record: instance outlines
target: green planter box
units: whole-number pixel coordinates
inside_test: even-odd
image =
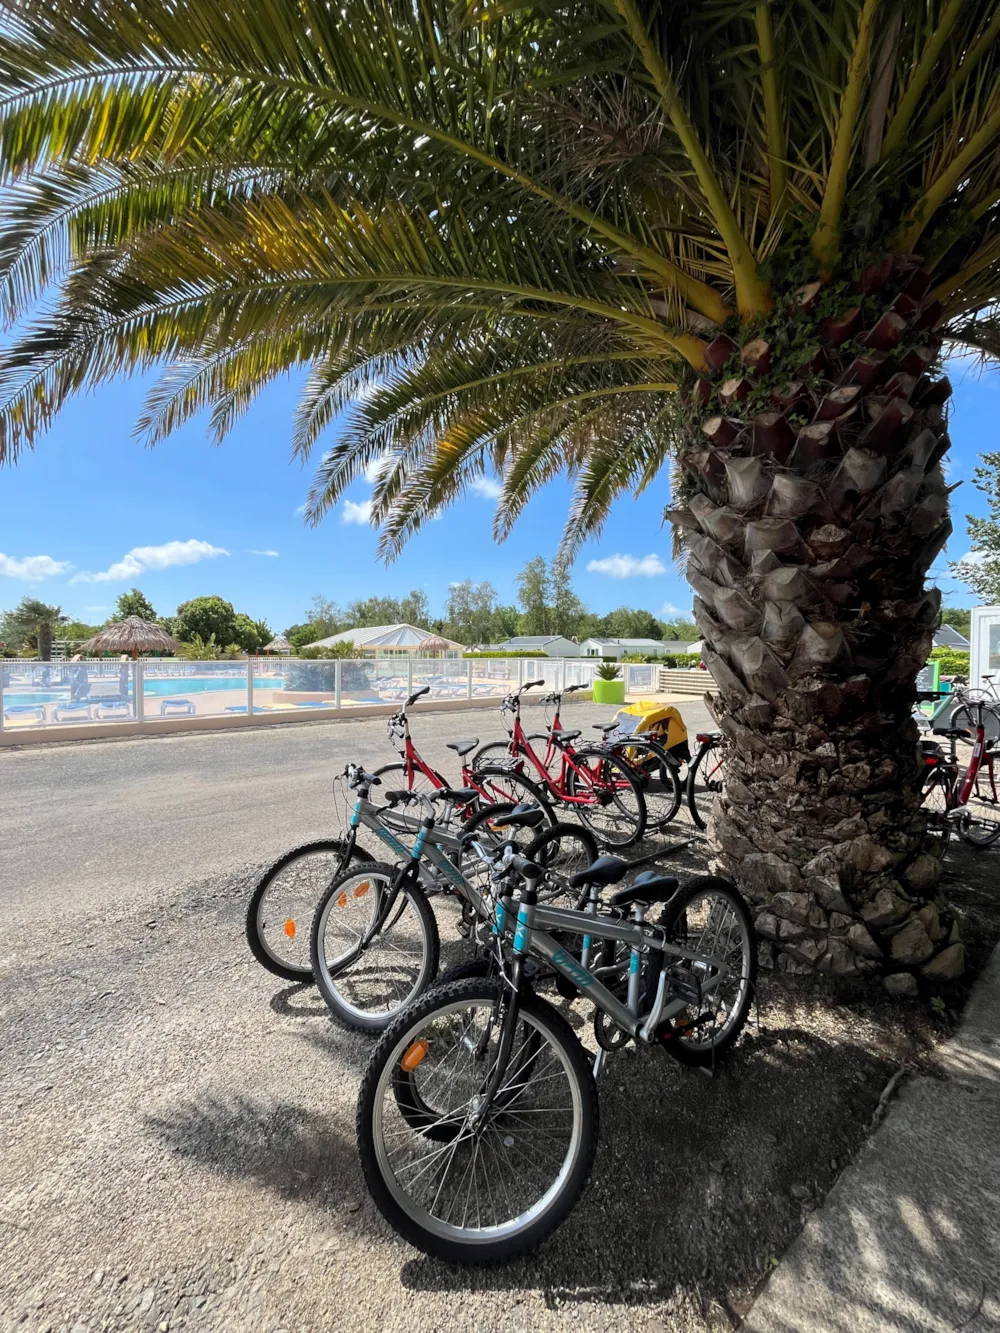
[[[625,700],[625,680],[610,680],[594,679],[593,684],[593,701],[602,704],[623,704]]]

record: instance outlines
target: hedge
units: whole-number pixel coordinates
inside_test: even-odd
[[[960,675],[968,677],[970,666],[970,652],[946,647],[937,647],[931,651],[930,660],[941,662],[941,675],[948,676]]]
[[[549,655],[539,649],[529,651],[483,651],[463,652],[463,659],[503,658],[507,659],[530,658],[545,658]]]

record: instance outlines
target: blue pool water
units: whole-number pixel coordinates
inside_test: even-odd
[[[161,678],[146,679],[144,685],[144,697],[182,696],[212,691],[241,691],[245,693],[247,680],[246,675],[220,675],[215,676],[165,679]],[[3,695],[4,707],[67,702],[69,697],[69,685],[62,689],[46,689],[30,690],[5,688]],[[254,689],[279,690],[285,688],[285,678],[265,676],[254,678]]]

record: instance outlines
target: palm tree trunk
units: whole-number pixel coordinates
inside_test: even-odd
[[[52,656],[52,645],[53,637],[51,624],[42,621],[38,626],[37,633],[37,645],[39,658],[44,661],[50,661]]]
[[[889,989],[913,991],[915,974],[938,978],[961,973],[965,960],[956,922],[934,891],[941,865],[919,807],[917,730],[911,718],[917,673],[928,657],[941,594],[924,589],[924,576],[952,532],[941,460],[949,445],[944,413],[951,385],[935,375],[941,342],[931,331],[937,312],[923,305],[930,278],[907,256],[867,268],[851,297],[837,305],[818,283],[802,289],[772,335],[738,346],[722,333],[708,348],[709,373],[692,386],[689,445],[681,456],[680,507],[670,515],[684,530],[697,619],[718,693],[709,700],[726,738],[726,783],[710,824],[720,866],[737,879],[757,906],[757,927],[781,970],[895,974]]]

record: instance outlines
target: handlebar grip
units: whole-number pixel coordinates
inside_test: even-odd
[[[422,696],[430,692],[431,686],[427,685],[411,694],[407,700],[405,706],[408,707],[415,703]]]
[[[515,855],[512,859],[511,863],[516,872],[526,880],[533,881],[544,877],[544,869],[523,855]]]
[[[938,699],[946,697],[951,692],[943,691],[922,691],[917,693],[916,698],[918,702],[932,702]]]
[[[545,683],[544,679],[540,679],[524,683],[521,687],[521,691],[544,685]]]

